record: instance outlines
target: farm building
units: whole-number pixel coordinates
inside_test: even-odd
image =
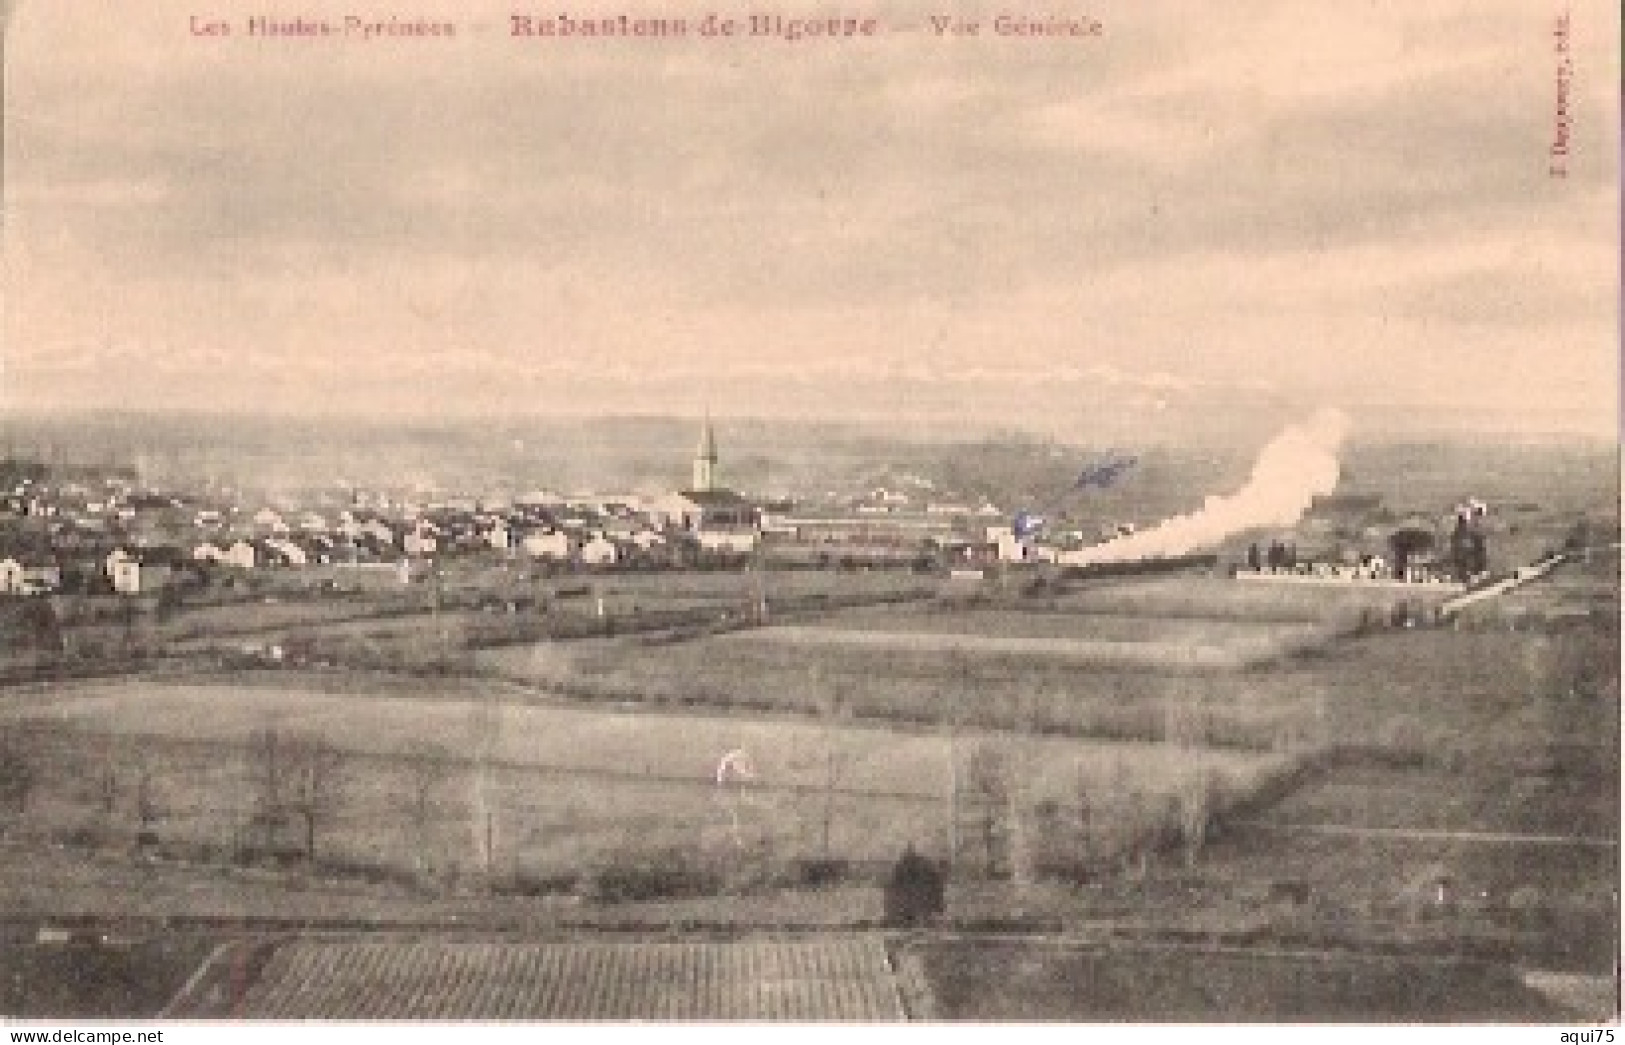
[[[121,594],[133,595],[159,591],[173,583],[181,567],[186,564],[187,559],[180,549],[167,547],[146,548],[111,559],[110,575],[114,590]]]
[[[23,553],[0,559],[0,592],[26,595],[45,594],[59,590],[62,584],[62,571],[59,563],[53,559],[43,555]]]
[[[580,558],[583,564],[603,566],[613,565],[620,560],[620,549],[617,544],[600,533],[594,536],[583,544],[580,549]]]
[[[527,534],[520,540],[520,548],[528,555],[534,558],[556,561],[567,561],[572,558],[577,543],[570,534],[560,531],[542,531]]]

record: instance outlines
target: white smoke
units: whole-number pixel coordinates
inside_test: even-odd
[[[1210,495],[1200,509],[1190,514],[1172,517],[1155,526],[1085,550],[1078,561],[1087,564],[1181,555],[1214,546],[1232,534],[1255,528],[1292,526],[1301,518],[1315,496],[1329,494],[1336,486],[1340,473],[1338,454],[1349,423],[1341,412],[1323,408],[1302,424],[1290,425],[1262,449],[1244,486],[1231,495]]]

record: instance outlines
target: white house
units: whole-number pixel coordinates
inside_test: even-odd
[[[620,550],[616,544],[603,534],[597,534],[583,544],[580,550],[581,562],[590,565],[613,565],[619,560]]]
[[[225,558],[228,552],[212,541],[200,543],[192,549],[192,558],[198,562],[221,563]]]
[[[535,558],[563,561],[569,560],[574,550],[574,541],[570,535],[559,531],[546,531],[527,534],[520,543],[522,550],[527,554]]]
[[[0,559],[0,592],[28,595],[48,594],[59,590],[61,586],[61,566],[52,559],[20,555]]]
[[[256,527],[273,533],[284,534],[289,532],[290,528],[279,513],[269,508],[263,508],[253,516],[253,522]]]
[[[709,551],[741,554],[753,552],[757,545],[759,535],[753,530],[701,530],[695,535],[701,548]]]
[[[172,583],[177,567],[184,558],[176,549],[147,549],[115,561],[110,577],[115,591],[122,594],[140,594],[159,590]]]
[[[403,539],[403,547],[408,555],[426,555],[434,553],[438,546],[437,538],[431,534],[422,530],[416,530],[405,535]]]
[[[1027,539],[1018,537],[1009,528],[997,528],[1001,531],[996,538],[998,558],[1002,561],[1011,562],[1020,562],[1035,561],[1037,556],[1031,543]]]
[[[303,566],[308,565],[309,557],[305,549],[299,545],[291,541],[275,538],[266,539],[265,545],[270,552],[288,566]]]
[[[259,551],[250,541],[238,540],[225,550],[218,561],[222,564],[245,569],[253,569],[259,562]]]
[[[664,545],[667,541],[662,534],[652,529],[644,528],[634,533],[631,537],[631,542],[643,551],[647,551],[653,547]]]

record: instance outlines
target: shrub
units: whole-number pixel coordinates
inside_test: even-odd
[[[884,894],[885,921],[891,925],[921,925],[945,911],[945,876],[935,863],[917,853],[910,844],[894,866]]]
[[[703,864],[687,851],[675,848],[649,854],[615,854],[591,873],[587,884],[589,899],[599,903],[631,902],[718,894],[722,891],[723,879],[716,870]]]
[[[847,878],[851,872],[850,861],[834,858],[804,858],[796,861],[794,867],[796,884],[805,887],[822,887],[837,884]]]

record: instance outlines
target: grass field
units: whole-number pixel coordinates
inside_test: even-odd
[[[1313,648],[1324,640],[1306,629],[1294,629],[1289,633],[1265,633],[1264,629],[1232,629],[1228,635],[1203,634],[1200,639],[1116,639],[1079,635],[987,634],[974,630],[975,621],[957,621],[958,629],[865,630],[832,626],[781,626],[752,629],[717,639],[717,643],[759,643],[796,647],[824,647],[842,651],[857,649],[913,655],[1016,658],[1028,664],[1053,660],[1073,665],[1183,672],[1236,670],[1277,660],[1293,651]]]
[[[348,755],[321,850],[338,860],[410,870],[423,862],[470,871],[484,856],[478,802],[488,807],[496,861],[508,871],[567,870],[633,852],[688,846],[731,860],[742,847],[810,857],[821,854],[824,821],[829,820],[830,854],[866,862],[891,859],[906,841],[939,848],[945,835],[950,750],[963,776],[977,749],[993,744],[1007,760],[1027,802],[1072,804],[1080,787],[1098,795],[1139,794],[1146,809],[1187,787],[1208,780],[1238,792],[1280,766],[1278,758],[1152,744],[1125,744],[963,733],[952,744],[943,733],[715,715],[683,715],[290,691],[151,685],[89,686],[7,713],[13,724],[56,727],[35,736],[45,775],[30,802],[33,821],[91,833],[110,818],[130,829],[129,792],[141,758],[150,768],[149,789],[163,812],[156,829],[160,836],[223,848],[240,839],[255,800],[246,738],[271,724],[288,734],[324,736]],[[734,750],[747,752],[755,777],[746,783],[716,784],[718,761]],[[411,754],[433,743],[443,747],[429,778]],[[486,743],[491,769],[482,775],[472,755]],[[429,812],[413,813],[422,778]]]
[[[92,938],[63,943],[41,943],[22,926],[0,926],[0,1017],[101,1019],[154,1017],[219,941],[206,935],[181,932],[165,932],[104,944]]]
[[[474,663],[497,676],[586,699],[645,702],[661,706],[735,708],[820,715],[835,706],[858,716],[912,724],[962,722],[983,728],[1014,729],[1106,739],[1150,741],[1164,739],[1170,713],[1196,718],[1208,743],[1267,752],[1302,731],[1305,711],[1320,685],[1295,685],[1269,673],[1171,673],[1096,663],[1081,665],[1058,658],[1037,661],[1014,652],[969,654],[956,645],[947,653],[876,646],[775,642],[744,633],[658,645],[629,640],[516,647],[478,652]]]
[[[983,609],[864,607],[833,613],[804,626],[809,629],[880,632],[897,635],[932,634],[959,636],[1089,640],[1126,643],[1143,642],[1227,647],[1265,636],[1319,637],[1327,630],[1314,622],[1256,622],[1230,618],[1158,617],[1143,613],[1050,611],[1042,609],[987,608]]]
[[[990,941],[925,943],[919,949],[941,1018],[974,1021],[1359,1022],[1555,1021],[1569,1016],[1520,983],[1505,967],[1449,960],[1159,948],[1083,948]]]
[[[1209,577],[1183,574],[1146,578],[1095,580],[1075,583],[1059,595],[1036,600],[1039,606],[1076,614],[1118,614],[1164,621],[1187,619],[1263,623],[1330,623],[1359,618],[1362,611],[1384,612],[1399,600],[1441,601],[1447,596],[1422,590],[1416,592],[1331,585],[1247,584],[1219,576]]]

